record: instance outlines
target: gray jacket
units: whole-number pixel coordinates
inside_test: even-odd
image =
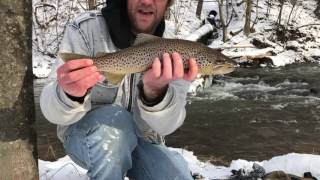
[[[91,109],[106,104],[116,104],[125,108],[132,113],[135,122],[137,126],[137,135],[152,143],[160,143],[164,142],[162,137],[173,132],[182,125],[186,114],[185,109],[187,92],[190,82],[182,80],[173,81],[169,86],[168,90],[163,100],[158,104],[151,107],[144,104],[139,97],[139,92],[137,85],[141,78],[141,74],[137,74],[127,75],[121,83],[119,87],[109,85],[103,82],[98,82],[86,96],[84,102],[81,104],[68,98],[56,80],[44,87],[40,97],[40,103],[41,109],[45,117],[51,122],[58,125],[57,130],[59,139],[62,140],[63,134],[68,126],[78,121]],[[108,32],[108,28],[106,23],[100,12],[95,11],[81,14],[75,18],[73,22],[67,26],[60,48],[60,52],[68,52],[86,55],[91,57],[100,52],[114,52],[118,50],[113,43]]]

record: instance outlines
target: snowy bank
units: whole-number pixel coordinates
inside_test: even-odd
[[[265,169],[267,173],[280,170],[285,172],[291,174],[302,177],[304,172],[311,172],[314,177],[320,180],[320,155],[304,154],[291,153],[286,155],[278,156],[272,158],[272,159],[259,162],[246,161],[241,159],[232,161],[229,167],[220,166],[216,166],[208,162],[202,162],[197,159],[193,152],[178,148],[170,148],[171,150],[179,152],[185,158],[188,163],[190,168],[193,173],[197,173],[203,176],[206,180],[213,179],[227,179],[231,174],[232,176],[231,170],[236,170],[243,169],[246,171],[252,171],[253,162],[261,165]],[[61,158],[54,162],[39,160],[39,172],[40,180],[62,180],[66,179],[75,180],[86,180],[90,179],[86,175],[86,170],[76,165],[68,156],[64,156],[66,157]]]

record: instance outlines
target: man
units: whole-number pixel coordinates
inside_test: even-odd
[[[47,85],[42,92],[40,102],[43,113],[49,121],[58,125],[58,137],[62,140],[66,153],[78,164],[88,170],[88,176],[92,179],[110,179],[114,180],[123,179],[125,175],[133,179],[150,179],[154,180],[163,179],[167,180],[174,179],[192,179],[187,164],[179,154],[171,151],[164,144],[163,136],[173,133],[183,122],[185,117],[186,92],[190,83],[196,77],[198,70],[195,59],[189,59],[189,72],[184,72],[181,56],[177,53],[169,54],[164,52],[163,56],[155,59],[150,70],[140,74],[127,75],[119,86],[110,85],[98,71],[91,59],[79,59],[68,61],[57,69],[57,81]],[[165,36],[164,13],[171,2],[167,0],[108,0],[107,7],[100,12],[93,12],[85,13],[76,18],[72,24],[67,27],[60,47],[60,52],[67,52],[95,56],[99,52],[113,52],[131,46],[137,33],[145,33],[160,36]]]

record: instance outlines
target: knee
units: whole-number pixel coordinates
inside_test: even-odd
[[[80,121],[73,125],[72,129],[86,133],[87,138],[92,139],[95,141],[101,142],[106,141],[111,142],[109,141],[118,142],[115,144],[128,144],[134,147],[137,143],[137,138],[135,134],[134,122],[130,113],[120,106],[108,105],[109,106],[104,106],[93,110],[87,113]]]
[[[126,134],[130,134],[134,133],[134,122],[131,114],[123,108],[119,106],[112,105],[108,105],[93,110],[89,112],[77,123],[76,128],[79,129],[86,131],[88,133],[90,133],[90,131],[96,131],[97,129],[101,129],[112,128],[122,132]]]

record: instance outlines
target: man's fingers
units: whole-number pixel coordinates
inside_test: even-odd
[[[94,86],[100,79],[100,74],[99,72],[95,72],[95,73],[78,81],[74,83],[76,84],[80,87],[86,90]]]
[[[81,97],[85,95],[88,89],[92,87],[99,81],[101,76],[99,72],[96,72],[91,75],[73,83],[72,83],[65,85],[65,91],[69,94],[76,97]]]
[[[147,79],[156,79],[160,78],[161,74],[161,63],[159,59],[160,58],[155,58],[154,62],[153,60],[152,68],[147,71],[144,73],[144,77],[147,77]]]
[[[59,81],[65,83],[63,84],[67,84],[75,82],[85,78],[86,77],[87,77],[98,71],[96,66],[91,66],[87,67],[77,70],[64,74],[62,77],[60,77]]]
[[[60,67],[58,68],[57,73],[64,73],[73,71],[79,69],[89,66],[93,65],[93,61],[90,59],[79,59],[81,60],[77,59],[79,60],[71,60],[67,62]]]
[[[184,79],[189,81],[193,81],[196,77],[198,73],[198,66],[195,59],[193,58],[192,57],[189,61],[189,71],[185,74]]]
[[[163,63],[162,61],[163,65],[162,73],[161,75],[163,80],[167,81],[172,79],[172,63],[170,55],[168,53],[164,53],[163,56]]]
[[[154,78],[160,78],[161,74],[161,66],[162,66],[159,58],[156,58],[153,63],[152,66],[152,74]]]
[[[174,53],[172,54],[173,68],[173,79],[178,79],[183,78],[184,74],[184,70],[182,58],[181,58],[180,54],[176,53]]]

